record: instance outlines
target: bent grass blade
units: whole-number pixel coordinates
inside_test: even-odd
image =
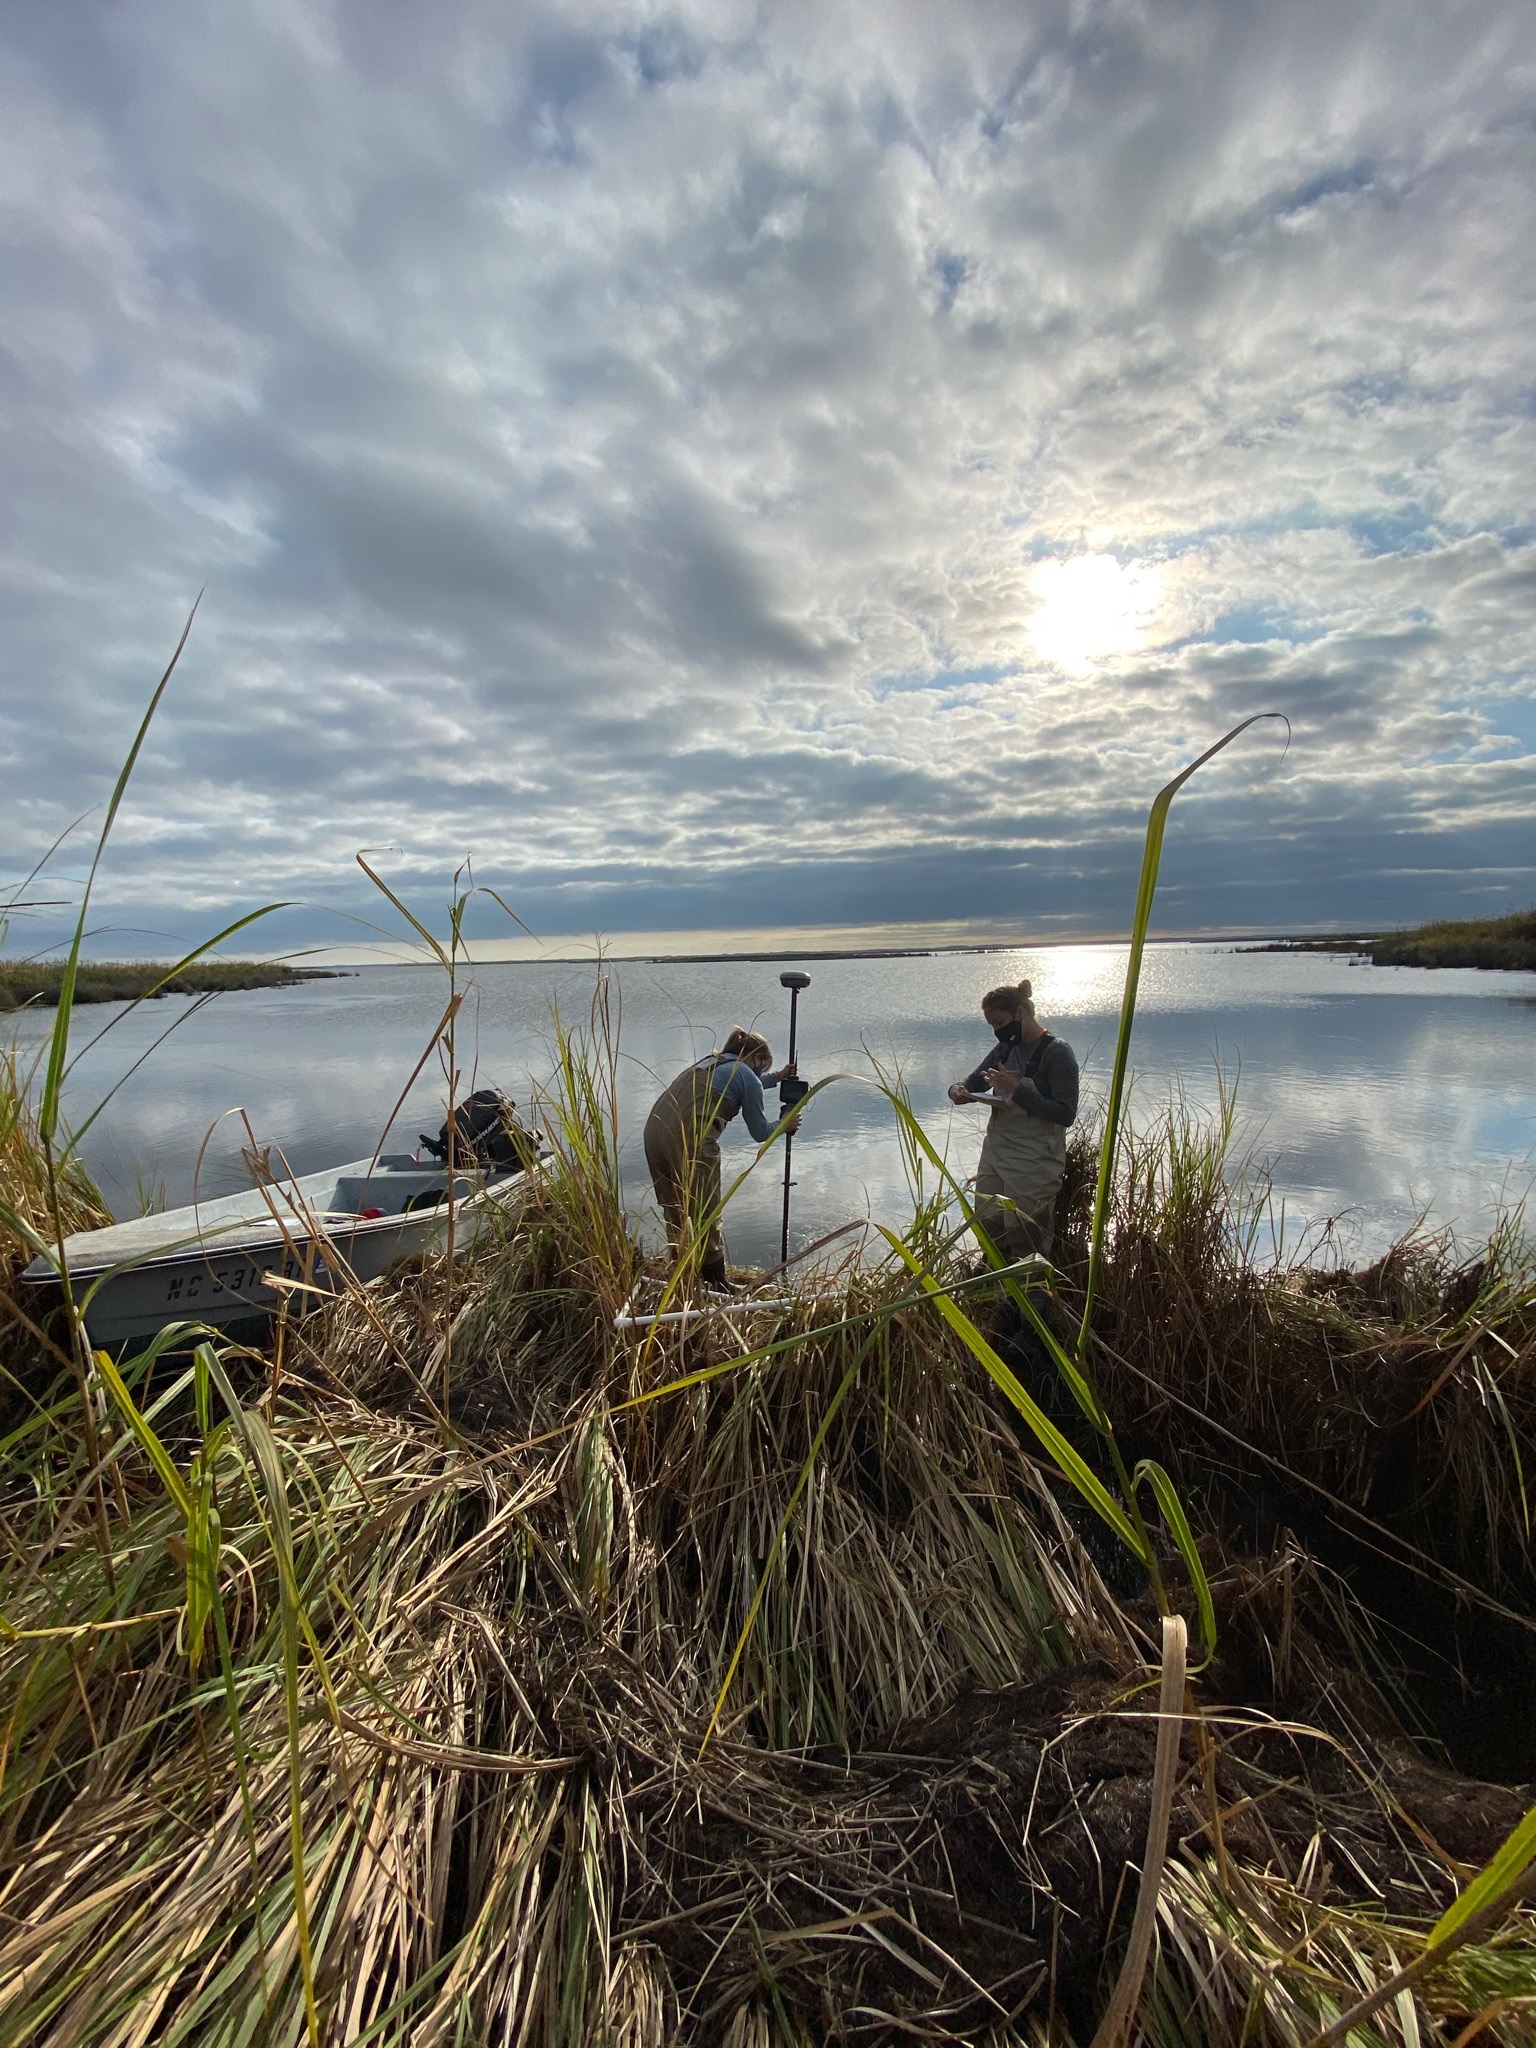
[[[1142,1459],[1135,1468],[1132,1485],[1139,1486],[1144,1480],[1150,1487],[1183,1559],[1190,1578],[1200,1620],[1200,1636],[1203,1662],[1214,1654],[1217,1631],[1212,1591],[1186,1512],[1170,1477],[1160,1464],[1150,1459]],[[1203,1663],[1190,1668],[1197,1670],[1203,1667]]]
[[[1113,1438],[1113,1426],[1089,1378],[1063,1346],[1016,1277],[1000,1274],[1001,1282],[1016,1308],[1027,1318],[1088,1421],[1102,1435]],[[882,1082],[881,1087],[914,1144],[918,1145],[947,1186],[965,1225],[976,1238],[989,1264],[996,1270],[1006,1266],[1004,1255],[986,1230],[964,1187],[934,1146],[908,1104]]]
[[[270,903],[242,916],[192,949],[165,972],[152,987],[123,1004],[108,1021],[66,1064],[63,1077],[65,1081],[80,1058],[91,1051],[114,1028],[143,1003],[157,996],[176,976],[232,936],[292,904],[285,900]],[[76,1146],[127,1080],[173,1031],[213,998],[210,991],[191,1004],[118,1079],[87,1117],[70,1131],[71,1144]]]
[[[894,1233],[882,1227],[882,1232],[934,1305],[1014,1406],[1063,1475],[1068,1478],[1085,1501],[1148,1570],[1155,1573],[1155,1559],[1148,1541],[1059,1429],[1047,1417],[979,1329]]]
[[[1431,1933],[1429,1945],[1432,1949],[1449,1940],[1473,1918],[1507,1893],[1512,1893],[1536,1858],[1536,1806],[1532,1807],[1512,1830],[1500,1848],[1439,1919]]]
[[[1279,712],[1261,712],[1238,722],[1159,791],[1149,811],[1110,1085],[1090,1233],[1089,1266],[1077,1349],[1080,1361],[1086,1356],[1115,1166],[1141,967],[1156,889],[1167,820],[1174,798],[1192,776],[1256,723],[1274,719],[1285,725],[1289,736],[1289,721]]]

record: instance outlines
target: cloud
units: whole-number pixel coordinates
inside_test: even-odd
[[[1435,11],[1224,5],[789,6],[266,0],[217,15],[197,0],[129,0],[109,8],[7,14],[0,397],[10,488],[0,565],[9,628],[0,657],[0,863],[16,874],[106,788],[196,590],[204,607],[137,776],[104,887],[109,917],[183,932],[276,894],[318,905],[288,929],[318,935],[371,901],[352,852],[396,844],[398,882],[425,906],[466,853],[546,930],[969,916],[1040,930],[1123,927],[1132,854],[1150,793],[1229,722],[1274,707],[1292,720],[1290,751],[1258,738],[1189,790],[1170,847],[1167,916],[1180,924],[1366,922],[1536,895],[1528,836],[1536,592],[1529,247],[1536,25],[1504,0]]]

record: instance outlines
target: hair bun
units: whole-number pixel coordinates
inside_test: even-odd
[[[1032,985],[1030,979],[1023,979],[1017,985],[1017,990],[1020,997],[1027,1001],[1032,999]]]

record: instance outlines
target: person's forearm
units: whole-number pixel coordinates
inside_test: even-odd
[[[752,1138],[759,1143],[766,1141],[772,1133],[773,1121],[766,1115],[763,1089],[754,1077],[743,1072],[740,1093],[743,1119]]]
[[[1023,1079],[1015,1089],[1010,1099],[1014,1105],[1025,1112],[1042,1120],[1069,1126],[1075,1121],[1077,1108],[1075,1099],[1070,1103],[1060,1102],[1044,1094],[1033,1081]]]
[[[1079,1104],[1079,1073],[1075,1059],[1065,1047],[1052,1046],[1036,1080],[1022,1078],[1011,1096],[1014,1104],[1027,1113],[1065,1127],[1076,1121]]]
[[[742,1104],[743,1120],[752,1138],[762,1144],[771,1134],[774,1125],[765,1112],[763,1094],[758,1090],[755,1099],[750,1095],[745,1096]]]

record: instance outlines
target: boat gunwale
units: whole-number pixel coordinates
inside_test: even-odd
[[[70,1245],[77,1240],[89,1241],[149,1219],[130,1219],[127,1225],[115,1223],[96,1231],[77,1233],[46,1253],[37,1255],[18,1277],[32,1286],[57,1284],[60,1277],[59,1249],[71,1278],[114,1276],[208,1264],[212,1258],[288,1245],[298,1250],[440,1224],[456,1199],[460,1211],[500,1202],[544,1168],[550,1155],[546,1152],[518,1171],[485,1179],[457,1198],[448,1190],[440,1203],[368,1217],[352,1212],[312,1211],[314,1223],[304,1223],[296,1210],[290,1220],[273,1214],[229,1219],[226,1237],[219,1226],[176,1241],[157,1251],[115,1257],[86,1249],[71,1254]],[[289,1181],[264,1185],[292,1189],[300,1183]],[[346,1166],[333,1170],[337,1176],[346,1173]],[[304,1178],[330,1178],[329,1174]]]

